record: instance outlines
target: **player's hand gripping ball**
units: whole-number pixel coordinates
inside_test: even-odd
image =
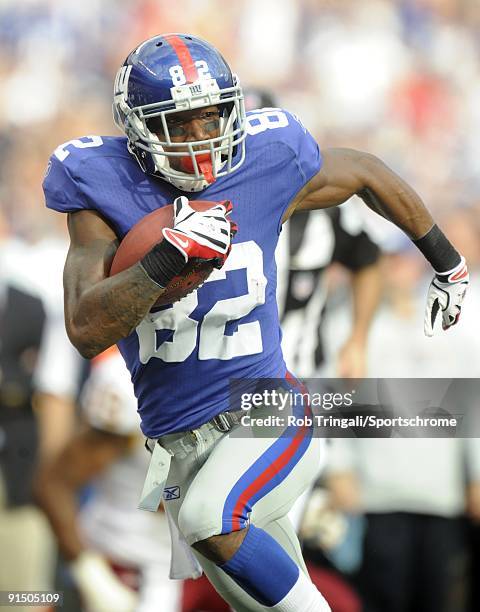
[[[226,218],[233,209],[230,201],[215,202],[199,200],[190,202],[183,196],[176,199],[173,205],[167,205],[148,214],[130,229],[121,242],[116,252],[110,270],[110,277],[130,267],[141,260],[165,239],[178,250],[185,262],[181,271],[170,279],[155,305],[160,306],[178,301],[203,284],[215,268],[221,268],[231,249],[231,241],[237,230],[236,224]]]

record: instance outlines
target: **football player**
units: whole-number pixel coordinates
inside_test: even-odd
[[[220,53],[210,44],[194,36],[173,34],[153,37],[132,50],[117,74],[114,87],[114,118],[127,138],[89,136],[61,144],[52,155],[44,186],[48,207],[67,214],[71,245],[65,267],[66,326],[71,340],[83,355],[90,358],[117,342],[132,375],[143,429],[153,453],[151,486],[163,478],[169,464],[165,507],[217,590],[237,612],[269,609],[281,612],[330,610],[328,604],[308,578],[294,530],[286,517],[291,505],[317,474],[324,459],[323,441],[313,436],[313,428],[299,425],[278,438],[241,438],[236,434],[239,412],[229,412],[229,379],[286,378],[295,386],[282,358],[275,292],[276,276],[274,253],[282,223],[296,212],[338,205],[357,193],[370,207],[405,230],[436,271],[428,294],[425,330],[431,336],[439,314],[446,329],[457,322],[468,280],[465,261],[442,233],[414,190],[373,155],[347,149],[321,150],[297,117],[282,109],[245,113],[241,86]],[[109,278],[109,266],[119,241],[142,216],[174,201],[174,230],[164,230],[164,238],[133,267]],[[225,265],[210,276],[204,286],[173,305],[150,311],[170,280],[182,270],[192,253]],[[230,208],[219,204],[215,213],[193,211],[185,195],[192,200],[232,201],[238,234],[229,218]],[[157,501],[153,492],[143,504],[153,509]]]

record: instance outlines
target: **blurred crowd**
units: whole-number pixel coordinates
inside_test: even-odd
[[[425,339],[422,330],[424,300],[431,271],[404,235],[355,201],[345,205],[355,208],[371,238],[381,247],[381,302],[373,321],[367,349],[366,375],[374,377],[480,377],[479,289],[480,239],[480,5],[478,0],[199,0],[82,0],[0,0],[0,315],[2,361],[0,367],[0,464],[4,471],[18,462],[0,489],[0,550],[15,547],[23,530],[33,582],[25,582],[13,564],[0,557],[0,588],[51,588],[56,584],[73,591],[71,577],[55,567],[55,547],[47,524],[32,504],[29,487],[40,458],[46,466],[79,427],[78,393],[87,368],[56,338],[62,319],[62,269],[67,247],[65,217],[45,210],[41,185],[49,154],[61,143],[86,134],[116,134],[110,112],[113,77],[124,58],[139,41],[161,32],[191,32],[217,45],[244,85],[269,90],[278,104],[297,113],[322,147],[343,146],[374,152],[416,188],[446,233],[468,260],[472,282],[460,325],[443,336]],[[480,467],[476,449],[469,444],[403,440],[393,449],[384,441],[373,441],[371,446],[333,444],[329,473],[307,507],[303,529],[313,564],[327,572],[329,588],[344,588],[335,612],[356,612],[370,596],[368,612],[396,612],[370,595],[379,591],[371,576],[388,565],[389,553],[433,570],[422,575],[423,584],[438,592],[437,581],[454,585],[445,611],[460,612],[479,609],[468,594],[478,581],[480,536],[472,525],[480,521]],[[336,264],[325,272],[325,286],[329,296],[322,320],[324,347],[321,366],[304,374],[335,374],[336,357],[347,336],[351,319],[350,274]],[[409,575],[404,588],[418,604],[400,601],[397,611],[441,609],[418,598],[419,587]],[[417,541],[423,533],[429,554],[389,546],[391,534],[403,534],[392,541]],[[402,566],[379,578],[385,589],[398,590]],[[390,499],[375,505],[379,491],[390,491]],[[16,386],[4,388],[11,368]],[[427,492],[448,490],[447,508],[441,495]],[[76,612],[80,603],[71,601],[67,612]],[[15,415],[24,410],[20,431]],[[130,430],[120,430],[119,436],[130,437]],[[339,542],[347,541],[348,556]],[[8,322],[3,314],[11,306]]]
[[[478,177],[475,170],[479,149],[477,134],[480,129],[480,68],[478,35],[480,8],[476,0],[343,0],[336,2],[329,0],[244,0],[228,3],[217,0],[184,0],[174,3],[163,0],[86,0],[79,4],[53,0],[2,0],[0,7],[0,94],[1,208],[14,232],[35,240],[44,235],[54,221],[42,211],[41,179],[49,153],[60,143],[86,133],[111,133],[110,102],[112,79],[118,65],[137,42],[159,32],[192,31],[217,45],[245,84],[272,88],[282,105],[298,113],[323,146],[338,145],[353,146],[377,153],[417,187],[432,209],[444,212],[478,204]]]

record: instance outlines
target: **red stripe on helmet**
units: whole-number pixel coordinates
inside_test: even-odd
[[[189,83],[193,83],[199,78],[197,69],[195,65],[194,61],[188,48],[184,41],[178,35],[169,35],[164,38],[172,47],[177,55],[184,72],[188,84]]]

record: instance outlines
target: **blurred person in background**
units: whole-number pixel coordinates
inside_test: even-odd
[[[472,552],[471,584],[472,588],[471,599],[470,612],[474,612],[480,608],[480,583],[479,579],[480,573],[480,472],[473,469],[467,473],[467,478],[469,485],[467,500],[467,514],[470,519],[470,541]],[[477,410],[476,421],[477,432],[480,425],[480,414]],[[478,452],[473,443],[469,450],[471,453]],[[478,444],[480,444],[480,440],[473,440]],[[470,464],[474,465],[473,460]]]
[[[327,471],[327,484],[332,497],[332,507],[350,514],[365,513],[367,524],[362,549],[362,561],[357,580],[366,612],[466,612],[469,599],[469,546],[465,518],[468,490],[465,485],[466,459],[468,472],[478,478],[480,465],[480,446],[475,439],[466,440],[449,438],[433,439],[403,439],[399,438],[365,439],[334,439],[330,448],[330,456]],[[470,480],[469,485],[478,487],[478,481]]]
[[[382,305],[372,327],[368,353],[368,375],[378,377],[415,377],[480,378],[480,326],[477,315],[480,304],[480,290],[477,282],[472,283],[471,299],[462,313],[466,325],[452,329],[448,337],[436,336],[428,340],[416,334],[410,335],[409,330],[419,329],[419,322],[415,318],[415,311],[421,303],[425,287],[428,281],[428,272],[411,248],[408,241],[394,241],[386,247],[391,251],[383,258],[382,265],[384,284]],[[477,280],[480,267],[480,234],[475,216],[472,211],[465,209],[445,216],[443,221],[455,240],[461,243],[470,258],[473,278]],[[333,314],[329,330],[339,325]]]
[[[51,588],[51,564],[49,560],[53,554],[49,532],[43,516],[33,505],[32,482],[35,464],[38,454],[38,428],[32,405],[33,386],[32,382],[45,322],[45,308],[41,299],[15,283],[15,275],[11,275],[5,258],[15,253],[17,245],[10,242],[9,231],[0,213],[0,288],[0,548],[2,556],[0,571],[0,590],[46,590]]]
[[[480,326],[477,315],[480,309],[480,226],[478,208],[474,207],[461,210],[452,215],[448,215],[445,221],[449,231],[457,242],[464,244],[472,265],[472,300],[465,312],[466,322],[473,333],[467,338],[460,334],[456,334],[459,338],[456,354],[459,365],[457,377],[480,378],[480,370],[478,356],[480,352]],[[468,489],[467,494],[467,514],[471,522],[471,529],[469,541],[472,554],[472,562],[471,579],[472,594],[470,608],[471,612],[480,609],[480,474],[474,461],[470,462],[466,477]],[[475,445],[480,446],[480,439],[471,439],[469,451],[473,456],[476,451]],[[460,346],[461,338],[470,349],[465,356],[460,357]]]
[[[282,332],[282,346],[287,364],[302,377],[314,377],[322,367],[323,373],[348,378],[362,378],[366,372],[366,355],[369,329],[379,303],[381,284],[378,247],[363,228],[361,217],[353,202],[349,202],[338,208],[311,212],[291,218],[283,230],[279,243],[279,249],[283,248],[288,250],[288,266],[286,295],[280,303]],[[328,288],[325,273],[332,263],[338,263],[350,272],[351,304],[352,310],[347,330],[347,338],[330,364],[325,364],[325,353],[322,337],[322,315],[327,299]],[[281,257],[277,249],[279,261]]]
[[[365,599],[366,612],[429,610],[467,611],[469,596],[469,579],[468,564],[471,550],[464,515],[479,520],[479,488],[480,444],[478,439],[466,439],[380,439],[334,440],[327,471],[333,506],[348,514],[367,513],[367,528],[363,549],[363,562],[358,578],[358,586]],[[368,353],[369,374],[376,377],[393,378],[442,377],[479,378],[480,335],[478,327],[478,287],[474,284],[472,300],[463,313],[466,327],[453,329],[448,339],[438,336],[428,340],[409,334],[412,328],[420,328],[414,314],[423,297],[425,269],[405,240],[390,243],[390,254],[384,256],[382,261],[384,285],[383,303],[372,327]],[[455,239],[462,244],[471,261],[473,279],[478,275],[480,245],[478,228],[470,210],[463,210],[443,220]],[[330,312],[329,337],[334,344],[334,334],[347,314]]]
[[[282,331],[282,348],[287,366],[299,376],[306,378],[315,376],[324,360],[321,333],[321,320],[327,292],[324,273],[332,263],[339,263],[351,272],[352,302],[352,317],[349,336],[340,350],[334,367],[330,371],[341,377],[363,377],[366,370],[366,348],[369,328],[379,302],[381,286],[379,259],[379,249],[364,227],[361,216],[354,203],[354,199],[337,208],[305,212],[301,215],[293,216],[283,225],[276,251],[277,270],[278,276],[277,295]],[[246,111],[279,106],[272,91],[248,86],[244,91]]]
[[[428,271],[409,242],[397,234],[387,234],[382,244],[385,252],[381,262],[383,288],[381,303],[372,324],[367,353],[367,377],[447,377],[479,377],[480,331],[477,315],[480,304],[480,293],[477,282],[472,283],[471,299],[462,313],[466,326],[452,328],[448,336],[436,335],[428,340],[417,333],[421,330],[421,324],[414,314],[422,302],[428,281]],[[462,244],[471,261],[472,277],[478,279],[480,263],[480,234],[475,214],[472,209],[466,208],[444,216],[443,222],[458,244]],[[346,334],[345,330],[349,320],[349,305],[337,299],[334,308],[329,308],[325,314],[324,335],[329,359],[340,348]]]
[[[138,510],[137,505],[148,461],[139,427],[137,403],[125,364],[115,347],[95,359],[82,392],[82,419],[75,432],[63,449],[40,464],[35,487],[37,500],[52,525],[62,556],[77,587],[86,612],[150,612],[157,609],[167,612],[178,612],[179,583],[169,580],[170,556],[170,541],[166,517],[163,512],[152,514]],[[69,371],[64,367],[69,345],[62,325],[63,339],[58,329],[42,356],[41,373],[37,377],[37,385],[48,401],[55,396],[60,401],[65,395],[64,375]],[[78,500],[81,489],[91,483],[92,489],[85,503],[80,506]]]

